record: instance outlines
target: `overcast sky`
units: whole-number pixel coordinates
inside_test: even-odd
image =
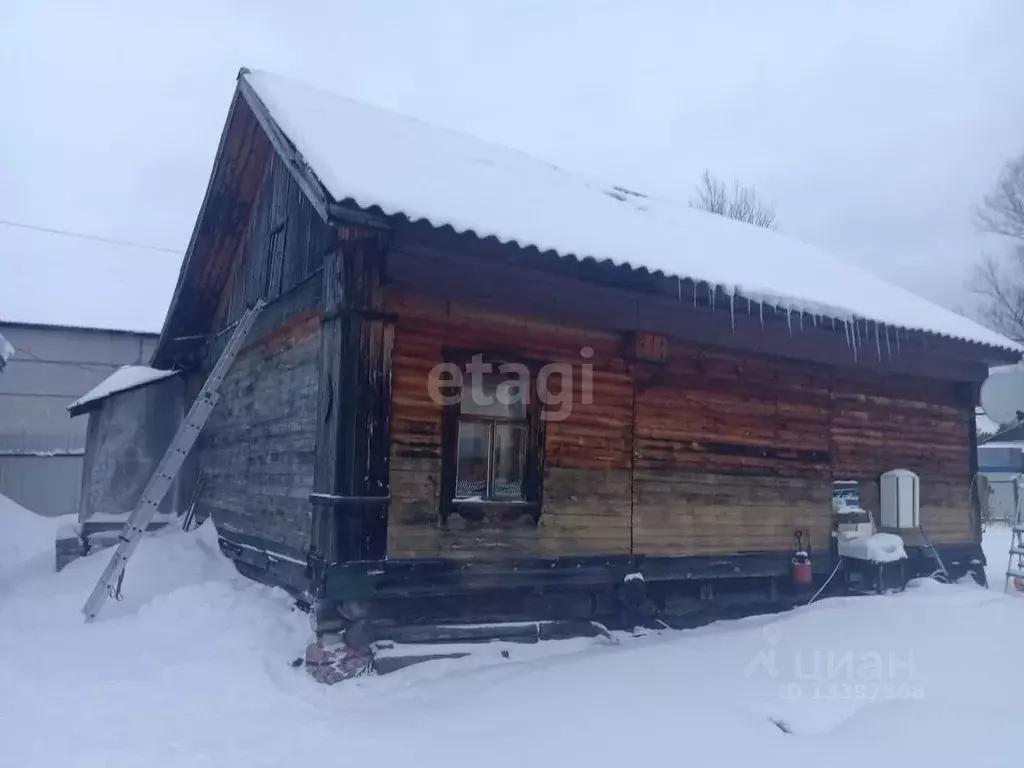
[[[1024,150],[1024,0],[871,0],[570,1],[406,0],[326,3],[301,0],[176,0],[170,3],[2,0],[0,15],[0,219],[90,233],[184,251],[192,231],[239,66],[267,69],[359,99],[483,136],[613,183],[685,201],[705,166],[727,178],[737,177],[777,203],[781,230],[842,255],[952,308],[968,305],[963,284],[984,244],[970,224],[970,207],[991,187],[1005,159]],[[159,328],[181,256],[0,227],[0,319]]]

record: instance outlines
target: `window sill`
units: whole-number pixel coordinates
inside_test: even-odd
[[[504,500],[494,500],[456,498],[451,500],[451,503],[455,505],[478,506],[494,506],[507,507],[512,506],[530,508],[541,506],[538,502],[534,502],[514,499]]]

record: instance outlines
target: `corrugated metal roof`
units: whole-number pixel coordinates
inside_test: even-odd
[[[842,321],[869,320],[881,325],[938,335],[1019,352],[1021,347],[1003,336],[882,279],[834,255],[782,234],[729,220],[618,186],[600,183],[510,149],[264,73],[243,71],[242,76],[335,203],[350,200],[363,209],[374,209],[466,233],[584,260],[591,259],[705,284],[726,294]]]

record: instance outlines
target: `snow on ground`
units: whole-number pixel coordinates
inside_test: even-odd
[[[288,663],[300,655],[309,636],[308,623],[282,593],[243,580],[219,553],[210,527],[191,534],[168,530],[146,538],[126,571],[124,602],[110,603],[96,624],[84,626],[78,610],[110,555],[105,552],[73,563],[64,572],[8,580],[10,566],[0,561],[0,765],[33,766],[297,766],[303,761],[390,766],[519,768],[529,765],[606,766],[662,762],[707,765],[790,766],[824,761],[834,768],[882,764],[1000,767],[1018,764],[1018,695],[1009,682],[1024,632],[1024,602],[973,586],[918,582],[899,596],[832,599],[777,616],[718,623],[695,631],[654,633],[613,643],[589,639],[525,646],[487,646],[477,658],[429,663],[386,676],[321,688]],[[992,537],[993,561],[1005,547]],[[52,545],[39,537],[40,556]]]
[[[984,538],[984,549],[987,561],[986,576],[990,586],[995,590],[1001,591],[1004,586],[1005,576],[1009,561],[1009,551],[1012,541],[1012,535],[1010,527],[1004,524],[993,524],[988,526]]]
[[[55,517],[45,517],[34,513],[17,504],[5,496],[0,495],[0,600],[8,587],[10,581],[34,575],[40,576],[52,571],[54,563],[54,543],[57,530],[62,525],[73,521],[75,516]]]

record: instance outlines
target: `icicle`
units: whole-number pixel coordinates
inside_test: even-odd
[[[831,318],[832,329],[835,330],[836,328],[836,318],[834,317]]]
[[[708,287],[710,298],[710,305],[713,311],[715,309],[716,299],[716,286],[708,283]]]
[[[736,326],[735,321],[735,293],[729,295],[730,305],[730,313],[732,330],[735,331]]]
[[[752,314],[752,301],[749,297],[748,300],[748,316]]]
[[[697,306],[697,282],[693,280],[693,304],[696,309]]]
[[[852,346],[850,329],[849,322],[844,320],[843,324],[844,326],[844,333],[848,348],[852,350],[853,346]]]
[[[762,330],[764,329],[764,305],[763,301],[759,301],[760,322]]]
[[[801,331],[805,330],[804,329],[804,315],[803,311],[800,311],[799,316],[799,326]]]
[[[682,280],[677,277],[677,282],[678,300],[681,304],[682,300]]]
[[[881,354],[880,335],[877,321],[875,321],[875,331],[876,349],[879,362],[882,359]]]
[[[900,330],[897,326],[896,331],[897,353],[899,355],[901,351],[900,346]]]
[[[885,327],[885,337],[887,348],[888,357],[891,358],[892,356],[892,351],[889,332],[889,327],[887,324]]]
[[[793,336],[793,331],[791,319],[791,314],[792,314],[791,310],[788,306],[786,309],[787,320],[787,324],[790,336]]]
[[[816,314],[812,314],[812,322],[814,327],[817,328],[818,326],[818,315]]]

